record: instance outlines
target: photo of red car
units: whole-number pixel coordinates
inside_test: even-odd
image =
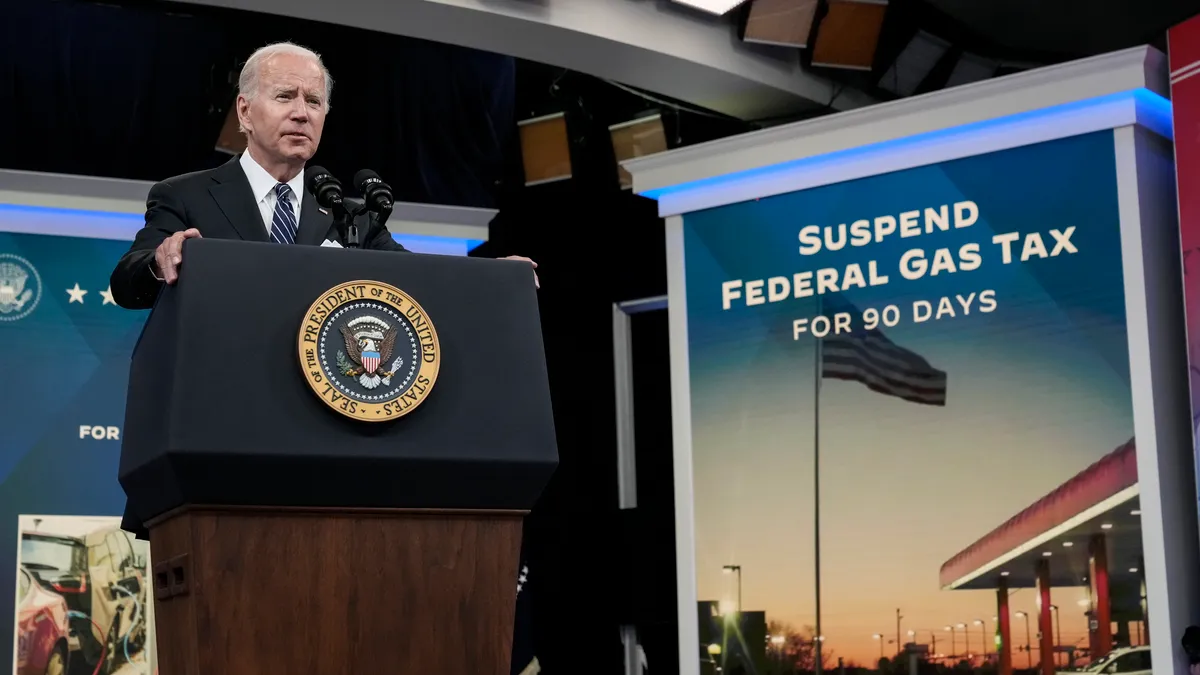
[[[68,610],[64,598],[41,587],[30,572],[22,566],[18,568],[17,609],[16,621],[17,639],[16,675],[66,675],[69,664],[68,625]]]
[[[64,675],[151,675],[154,671],[152,602],[147,593],[148,544],[120,529],[119,518],[98,516],[22,515],[18,519],[20,542],[17,564],[21,572],[18,612],[22,665],[14,675],[57,673]],[[63,620],[61,649],[57,639],[46,645],[45,630],[38,616],[52,616]],[[21,602],[27,595],[32,606],[54,608],[41,613]],[[25,612],[29,613],[30,628],[26,630]]]

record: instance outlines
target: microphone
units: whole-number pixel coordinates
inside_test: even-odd
[[[305,183],[309,192],[313,194],[318,204],[324,208],[343,209],[343,192],[341,182],[323,167],[319,166],[310,166],[305,169]]]
[[[358,228],[353,221],[353,215],[346,209],[341,182],[326,169],[320,166],[310,166],[305,169],[305,182],[307,190],[314,196],[318,205],[333,211],[335,224],[344,243],[347,248],[359,248],[359,242]]]
[[[379,214],[378,222],[381,226],[390,215],[392,210],[394,199],[391,187],[382,181],[378,174],[368,169],[363,169],[354,174],[354,184],[363,198],[369,210]]]

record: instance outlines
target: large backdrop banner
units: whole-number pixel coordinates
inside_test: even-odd
[[[1200,188],[1200,81],[1200,15],[1170,29],[1168,34],[1169,62],[1174,129],[1176,173],[1181,243],[1183,257],[1186,311],[1189,341],[1190,384],[1195,438],[1200,440]],[[1200,478],[1200,446],[1196,446],[1195,460]]]
[[[1106,457],[1131,458],[1133,427],[1113,131],[1103,131],[686,214],[684,220],[696,564],[701,672],[714,672],[719,660],[748,646],[755,672],[770,672],[786,662],[811,670],[814,638],[820,634],[824,669],[858,665],[872,669],[911,641],[941,662],[981,665],[996,658],[996,587],[953,590],[938,575],[947,562]],[[1054,657],[1063,668],[1089,646],[1087,571],[1083,568],[1074,587],[1053,588],[1059,644],[1077,651]],[[1013,619],[1013,664],[1020,669],[1038,663],[1036,592],[1025,586],[1011,595],[1011,612],[1034,622],[1033,633]],[[1145,643],[1135,566],[1113,571],[1113,589],[1130,588],[1117,628],[1116,644]],[[730,609],[743,611],[736,636],[718,626]]]
[[[0,443],[0,578],[8,580],[0,584],[0,631],[6,628],[16,639],[0,643],[12,648],[13,673],[71,673],[138,675],[152,674],[152,609],[147,592],[149,547],[118,528],[125,499],[117,477],[130,355],[147,313],[124,310],[113,303],[108,288],[109,274],[129,243],[122,241],[0,232]],[[4,207],[7,217],[19,217],[19,207]]]

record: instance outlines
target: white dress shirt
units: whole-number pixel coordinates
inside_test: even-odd
[[[277,198],[275,190],[276,186],[279,182],[257,163],[246,150],[241,154],[240,163],[249,183],[262,217],[265,229],[270,237]],[[292,193],[290,199],[296,219],[298,229],[301,211],[301,206],[304,189],[304,172],[301,171],[287,183],[291,189]]]

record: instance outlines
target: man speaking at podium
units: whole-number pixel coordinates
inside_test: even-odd
[[[236,107],[240,128],[247,138],[247,150],[220,167],[169,178],[154,185],[148,193],[145,224],[111,275],[111,291],[116,304],[129,309],[144,309],[152,307],[162,284],[174,284],[178,278],[184,240],[202,237],[310,245],[343,244],[330,214],[305,187],[304,167],[318,150],[333,83],[318,53],[290,43],[277,43],[261,48],[249,57],[240,74]],[[384,228],[362,243],[366,249],[406,251]],[[536,263],[522,256],[510,256],[506,259],[527,261],[536,268]]]

